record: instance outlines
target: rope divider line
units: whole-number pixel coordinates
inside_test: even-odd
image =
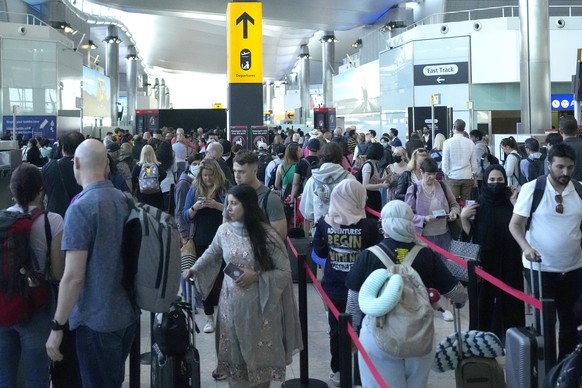
[[[475,273],[488,282],[493,285],[520,300],[539,310],[542,310],[542,302],[539,300],[521,291],[511,287],[482,269],[478,267],[475,269]],[[431,249],[446,258],[466,268],[468,267],[467,262],[464,260],[452,254],[441,247],[440,247],[418,234],[416,236],[422,241]],[[366,207],[366,211],[376,216],[380,217],[380,214],[374,210]]]
[[[354,343],[378,384],[380,388],[389,388],[388,384],[385,382],[373,363],[369,355],[368,355],[360,341],[358,336],[350,323],[348,326],[348,332]],[[311,279],[313,284],[331,313],[332,313],[336,320],[339,320],[339,311],[326,294],[317,278],[313,273],[306,260],[304,266],[308,275]],[[286,238],[292,252],[297,259],[298,256],[297,251],[289,237]]]

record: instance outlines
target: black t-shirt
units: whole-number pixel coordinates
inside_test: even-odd
[[[322,286],[330,298],[335,299],[347,299],[347,289],[345,285],[345,280],[348,273],[357,261],[361,251],[380,242],[382,238],[379,231],[377,221],[368,218],[362,219],[354,225],[346,226],[342,225],[338,231],[335,230],[325,222],[324,217],[318,221],[313,241],[313,247],[318,256],[328,258],[325,265]]]
[[[73,173],[73,158],[68,155],[58,160],[53,160],[43,166],[42,171],[45,192],[47,195],[47,210],[52,212],[59,213],[63,218],[73,197],[82,192],[82,187],[78,185]]]
[[[435,288],[442,294],[448,293],[458,284],[458,280],[453,276],[440,258],[430,248],[423,248],[418,253],[411,267],[417,271],[423,282],[427,288]],[[345,284],[347,288],[358,292],[366,279],[374,270],[379,269],[386,268],[382,261],[369,251],[365,249],[359,256],[347,277]],[[395,253],[399,261],[403,260],[407,254],[414,245],[414,243],[408,243],[398,242],[389,238],[385,238],[380,246],[381,248],[386,249],[382,245],[386,245]]]
[[[320,159],[316,156],[312,156],[310,155],[305,158],[301,159],[297,164],[295,169],[295,173],[300,175],[303,183],[304,182],[311,177],[311,170],[317,168]]]

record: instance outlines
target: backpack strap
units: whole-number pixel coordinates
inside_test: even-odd
[[[391,249],[383,242],[379,244],[366,249],[371,252],[379,259],[380,259],[387,269],[388,269],[395,265],[395,258],[390,257],[388,252],[393,253]],[[402,263],[411,266],[423,246],[415,244],[405,257]]]
[[[530,216],[529,216],[525,226],[526,232],[530,227],[533,214],[536,210],[540,203],[544,193],[546,187],[547,181],[547,175],[543,175],[536,178],[535,187],[532,198],[532,204],[530,212]],[[582,190],[582,186],[580,189]],[[582,199],[582,194],[581,197]]]

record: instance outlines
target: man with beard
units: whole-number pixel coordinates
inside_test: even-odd
[[[574,150],[565,143],[559,143],[550,150],[548,157],[549,174],[523,185],[513,211],[513,215],[509,225],[509,230],[523,251],[522,261],[526,274],[526,279],[530,279],[529,272],[532,261],[534,271],[542,271],[543,297],[555,300],[556,310],[560,324],[558,344],[560,360],[577,346],[577,326],[581,323],[573,312],[573,308],[582,293],[582,255],[581,242],[582,200],[579,194],[580,183],[572,180],[575,170],[576,155]],[[539,295],[535,282],[535,294]],[[540,203],[535,207],[536,202]]]

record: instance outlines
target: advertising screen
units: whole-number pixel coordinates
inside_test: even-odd
[[[96,117],[110,117],[111,111],[110,78],[92,69],[83,66],[83,114],[86,118],[87,116]]]

